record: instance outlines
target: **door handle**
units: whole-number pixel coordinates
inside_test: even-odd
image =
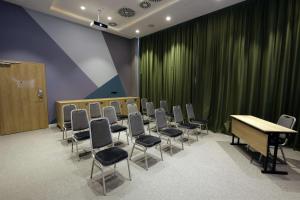
[[[43,92],[44,91],[40,88],[38,88],[37,95],[40,99],[42,99],[44,95]]]

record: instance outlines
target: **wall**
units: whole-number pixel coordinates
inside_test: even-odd
[[[132,90],[136,85],[133,71],[136,66],[134,66],[134,51],[135,40],[131,40],[89,28],[54,17],[30,10],[5,2],[0,2],[0,14],[1,12],[0,24],[1,29],[0,36],[0,59],[40,62],[46,64],[46,77],[48,97],[49,121],[55,122],[55,101],[67,99],[97,98],[102,97],[127,96],[133,96],[137,95],[137,90]]]

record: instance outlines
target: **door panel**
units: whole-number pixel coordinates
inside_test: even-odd
[[[11,64],[10,66],[0,67],[0,110],[0,134],[6,134],[39,129],[48,127],[48,122],[47,99],[45,79],[45,68],[43,64],[33,63],[21,63],[19,64]]]

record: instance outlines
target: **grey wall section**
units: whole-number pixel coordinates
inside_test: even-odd
[[[130,40],[122,37],[105,32],[103,32],[103,35],[111,55],[116,68],[122,83],[128,96],[136,96],[138,95],[137,90],[137,82],[135,72],[136,64],[135,60],[137,40],[135,39]]]

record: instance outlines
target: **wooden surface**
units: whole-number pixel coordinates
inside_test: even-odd
[[[57,123],[58,127],[62,128],[63,126],[63,114],[62,109],[63,105],[70,104],[74,104],[78,107],[76,108],[85,109],[88,111],[89,103],[95,102],[99,102],[102,108],[106,106],[110,106],[110,102],[114,101],[118,101],[120,103],[121,113],[122,114],[127,115],[127,100],[130,99],[134,99],[136,103],[138,108],[140,108],[140,98],[138,97],[119,97],[115,98],[108,98],[90,99],[70,100],[66,100],[56,101],[56,109]]]
[[[231,117],[249,125],[264,132],[281,133],[297,133],[297,131],[281,126],[276,124],[259,118],[249,115],[231,115]]]
[[[45,71],[45,67],[43,64],[26,62],[21,62],[18,64],[12,64],[3,66],[0,66],[0,134],[2,135],[39,129],[48,127],[48,120],[47,97],[46,88]],[[38,97],[38,89],[43,90],[43,98]]]

